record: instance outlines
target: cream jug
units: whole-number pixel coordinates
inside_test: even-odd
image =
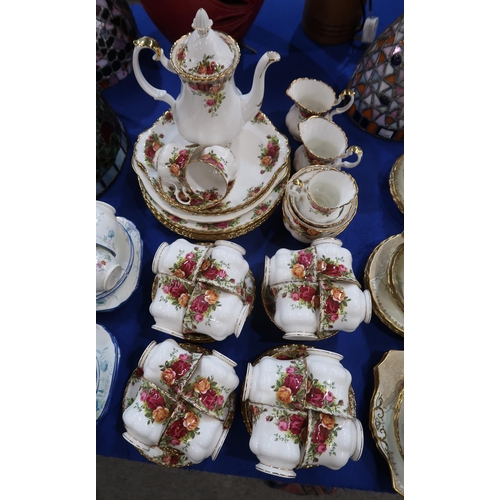
[[[237,42],[228,35],[211,29],[212,23],[204,9],[199,8],[192,25],[193,31],[182,37],[173,44],[168,59],[156,40],[149,37],[143,37],[134,41],[133,66],[137,81],[144,91],[157,100],[161,100],[169,104],[178,130],[182,137],[190,143],[208,146],[218,145],[227,146],[236,138],[243,128],[259,111],[263,100],[265,74],[270,64],[280,60],[280,55],[273,51],[266,52],[260,59],[255,69],[251,91],[244,95],[236,88],[233,76],[240,57],[240,51]],[[153,60],[158,61],[168,70],[178,75],[182,83],[180,93],[176,100],[166,91],[154,87],[144,78],[139,65],[139,53],[144,47],[154,51]]]

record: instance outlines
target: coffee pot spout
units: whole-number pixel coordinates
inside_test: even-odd
[[[274,51],[268,51],[261,57],[255,69],[252,86],[250,92],[242,96],[241,100],[242,106],[242,113],[244,122],[250,121],[260,110],[263,100],[265,85],[265,74],[270,65],[281,60],[281,55]]]

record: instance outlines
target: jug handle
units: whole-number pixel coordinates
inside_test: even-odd
[[[346,96],[349,96],[349,100],[347,104],[344,106],[340,108],[334,108],[331,112],[327,114],[328,119],[332,120],[331,119],[332,115],[340,114],[348,110],[352,105],[354,101],[355,93],[355,91],[350,89],[345,89],[339,96],[338,100],[336,101],[335,105],[339,104]]]
[[[158,61],[168,70],[173,71],[171,64],[169,59],[165,57],[163,49],[159,45],[157,41],[149,37],[146,36],[134,41],[133,62],[134,73],[139,84],[145,92],[156,100],[161,100],[167,103],[173,108],[175,104],[175,99],[164,90],[159,89],[151,85],[145,78],[140,68],[139,61],[139,54],[142,49],[148,48],[154,51],[153,60]]]
[[[357,160],[354,162],[341,161],[333,166],[338,169],[345,168],[353,168],[357,166],[360,162],[363,156],[363,152],[361,148],[357,146],[351,146],[346,151],[346,153],[341,158],[345,158],[353,154],[357,154]]]

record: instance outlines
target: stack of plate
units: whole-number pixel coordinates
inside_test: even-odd
[[[254,119],[247,123],[236,140],[229,146],[239,163],[239,169],[233,188],[220,204],[203,209],[198,206],[183,205],[179,203],[170,189],[162,184],[156,168],[155,156],[162,147],[171,142],[184,146],[189,145],[179,133],[170,112],[168,110],[148,129],[139,135],[134,148],[132,166],[138,177],[139,185],[146,204],[155,217],[165,226],[180,235],[188,238],[209,241],[234,238],[247,233],[263,223],[271,214],[281,200],[290,174],[290,150],[287,138],[277,130],[266,116],[259,112]]]
[[[113,288],[107,291],[96,293],[96,311],[109,311],[119,306],[127,300],[136,288],[139,278],[142,256],[142,240],[139,232],[134,224],[128,220],[122,217],[117,217],[118,226],[118,232],[116,240],[116,257],[118,262],[122,268],[122,274]]]

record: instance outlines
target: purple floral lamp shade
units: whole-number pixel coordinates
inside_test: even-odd
[[[123,125],[109,103],[102,94],[100,87],[96,84],[96,192],[96,196],[101,195],[111,184],[121,170],[127,155],[128,143],[126,134]]]
[[[355,124],[367,132],[375,136],[394,141],[403,141],[404,137],[404,15],[402,15],[386,28],[371,44],[356,67],[347,87],[355,91],[355,100],[348,113]]]
[[[126,77],[132,69],[133,40],[139,37],[137,26],[130,7],[126,0],[96,0],[96,82],[103,89],[113,86]]]

